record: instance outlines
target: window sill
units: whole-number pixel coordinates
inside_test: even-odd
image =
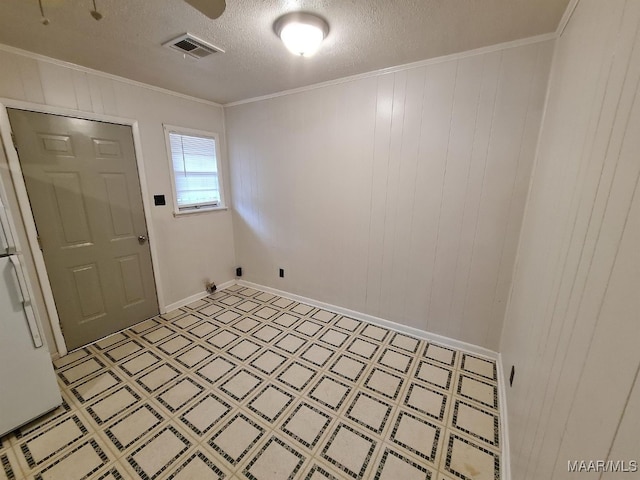
[[[190,215],[206,213],[210,212],[223,211],[229,210],[227,206],[218,206],[214,207],[210,207],[194,209],[187,210],[181,211],[174,211],[174,217],[186,216]]]

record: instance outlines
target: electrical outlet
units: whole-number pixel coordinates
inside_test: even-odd
[[[285,274],[284,276],[284,270],[285,269],[281,268],[279,270],[279,276],[280,278],[284,278]]]
[[[509,381],[510,387],[512,387],[514,379],[515,373],[515,366],[512,365],[510,375]]]

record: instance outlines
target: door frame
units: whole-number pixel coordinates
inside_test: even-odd
[[[166,309],[161,287],[159,257],[156,245],[149,198],[138,123],[137,120],[58,107],[22,101],[0,97],[0,136],[4,145],[11,177],[18,202],[20,213],[26,232],[29,250],[34,262],[36,271],[57,350],[59,355],[64,357],[68,352],[57,310],[43,255],[38,243],[36,225],[29,201],[19,158],[11,136],[12,132],[7,109],[10,108],[40,113],[64,116],[87,120],[113,123],[130,127],[132,132],[138,175],[142,196],[143,210],[149,238],[149,243],[157,300],[160,313],[165,313]]]

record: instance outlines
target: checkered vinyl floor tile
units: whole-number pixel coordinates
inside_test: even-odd
[[[175,311],[153,318],[55,361],[64,404],[46,416],[0,439],[0,479],[198,479],[303,480],[348,479],[499,480],[501,471],[496,362],[252,289],[234,286]]]

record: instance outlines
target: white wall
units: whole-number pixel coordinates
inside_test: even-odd
[[[512,290],[501,345],[506,375],[512,363],[516,366],[515,385],[507,391],[513,477],[521,480],[583,478],[580,474],[567,474],[568,460],[640,460],[640,422],[638,372],[640,368],[640,163],[640,89],[640,2],[619,0],[581,0],[558,43],[552,68],[549,97],[520,242]],[[639,473],[601,478],[640,478]]]
[[[161,270],[154,272],[160,279],[165,304],[170,304],[203,291],[205,278],[221,283],[234,278],[235,257],[231,214],[229,210],[174,217],[172,208],[169,166],[162,123],[209,131],[219,132],[224,140],[224,113],[222,108],[105,77],[7,51],[0,50],[0,97],[137,120],[139,126],[148,190],[143,192],[151,206],[151,220],[156,236],[149,239],[156,244]],[[163,207],[153,206],[153,194],[165,194],[168,205]],[[12,188],[6,172],[6,159],[2,158],[3,180],[7,189]],[[44,325],[50,350],[55,351],[49,326]],[[224,172],[228,172],[228,163],[224,154]],[[39,312],[45,313],[40,295]],[[13,212],[17,221],[20,217],[18,212]],[[31,281],[37,285],[34,274]]]
[[[234,223],[237,255],[247,280],[312,298],[496,350],[498,345],[544,97],[553,45],[550,41],[443,61],[262,101],[225,108],[235,214]],[[278,278],[278,267],[285,267],[285,279]]]

